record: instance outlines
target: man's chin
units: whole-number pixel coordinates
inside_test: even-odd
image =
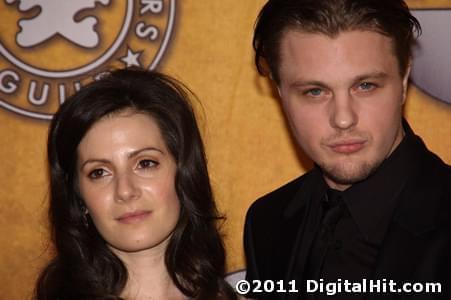
[[[335,165],[319,164],[319,166],[323,172],[326,179],[327,179],[336,185],[343,186],[349,186],[357,183],[366,179],[379,167],[380,163],[372,163],[363,162],[365,163],[353,164],[339,165]]]

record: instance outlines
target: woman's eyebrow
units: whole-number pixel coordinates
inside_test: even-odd
[[[132,151],[131,152],[127,154],[127,158],[132,158],[136,156],[142,152],[147,151],[156,151],[161,153],[165,153],[163,151],[155,147],[149,146],[151,147],[147,147],[140,149]]]
[[[148,147],[147,147],[139,149],[132,151],[127,154],[127,159],[130,159],[138,155],[142,152],[147,151],[155,151],[159,152],[163,154],[164,152],[161,150],[155,147],[150,146]],[[91,158],[89,159],[88,159],[81,164],[81,168],[82,170],[85,166],[86,165],[90,163],[99,163],[97,162],[103,163],[107,163],[105,164],[111,163],[111,161],[106,159],[96,158]]]
[[[85,166],[86,165],[90,163],[94,163],[98,162],[105,163],[110,163],[110,161],[106,159],[102,159],[92,158],[93,159],[89,159],[83,162],[81,166],[81,168],[82,170]]]

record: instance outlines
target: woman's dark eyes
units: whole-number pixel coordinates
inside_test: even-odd
[[[94,179],[96,179],[102,177],[106,175],[106,171],[103,169],[96,169],[92,171],[87,175],[91,178]]]
[[[137,165],[137,169],[150,169],[156,167],[159,163],[156,161],[149,159],[144,159],[139,161]],[[90,172],[89,171],[88,177],[92,179],[99,179],[108,175],[108,171],[102,168],[97,168],[99,169],[95,169]]]
[[[138,167],[143,169],[150,168],[154,167],[158,165],[158,162],[148,159],[144,159],[146,160],[140,160],[138,164]]]

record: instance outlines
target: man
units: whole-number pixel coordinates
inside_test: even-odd
[[[256,25],[253,44],[256,52],[255,60],[259,73],[268,74],[278,89],[283,109],[299,147],[316,163],[313,170],[256,201],[248,211],[244,238],[247,263],[247,279],[251,284],[250,297],[261,299],[325,299],[327,283],[330,294],[341,289],[332,299],[418,299],[451,299],[451,168],[428,150],[420,138],[414,134],[402,115],[411,63],[411,47],[421,28],[402,0],[269,0],[261,11]],[[441,292],[416,294],[410,291],[414,283],[440,283]],[[363,279],[372,280],[380,288],[365,286]],[[272,280],[276,290],[271,293],[271,284],[263,285],[263,280]],[[344,281],[353,284],[355,294],[350,293],[350,286],[345,287]],[[426,287],[416,284],[416,291]],[[323,291],[318,290],[323,282]]]

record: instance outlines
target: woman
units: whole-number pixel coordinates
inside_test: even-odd
[[[186,91],[179,83],[162,74],[134,69],[115,71],[83,88],[64,103],[56,114],[50,127],[48,142],[48,157],[50,173],[50,202],[49,215],[56,256],[43,271],[38,280],[35,299],[206,299],[237,299],[232,290],[223,279],[224,271],[224,248],[215,224],[219,218],[213,199],[202,141]]]

